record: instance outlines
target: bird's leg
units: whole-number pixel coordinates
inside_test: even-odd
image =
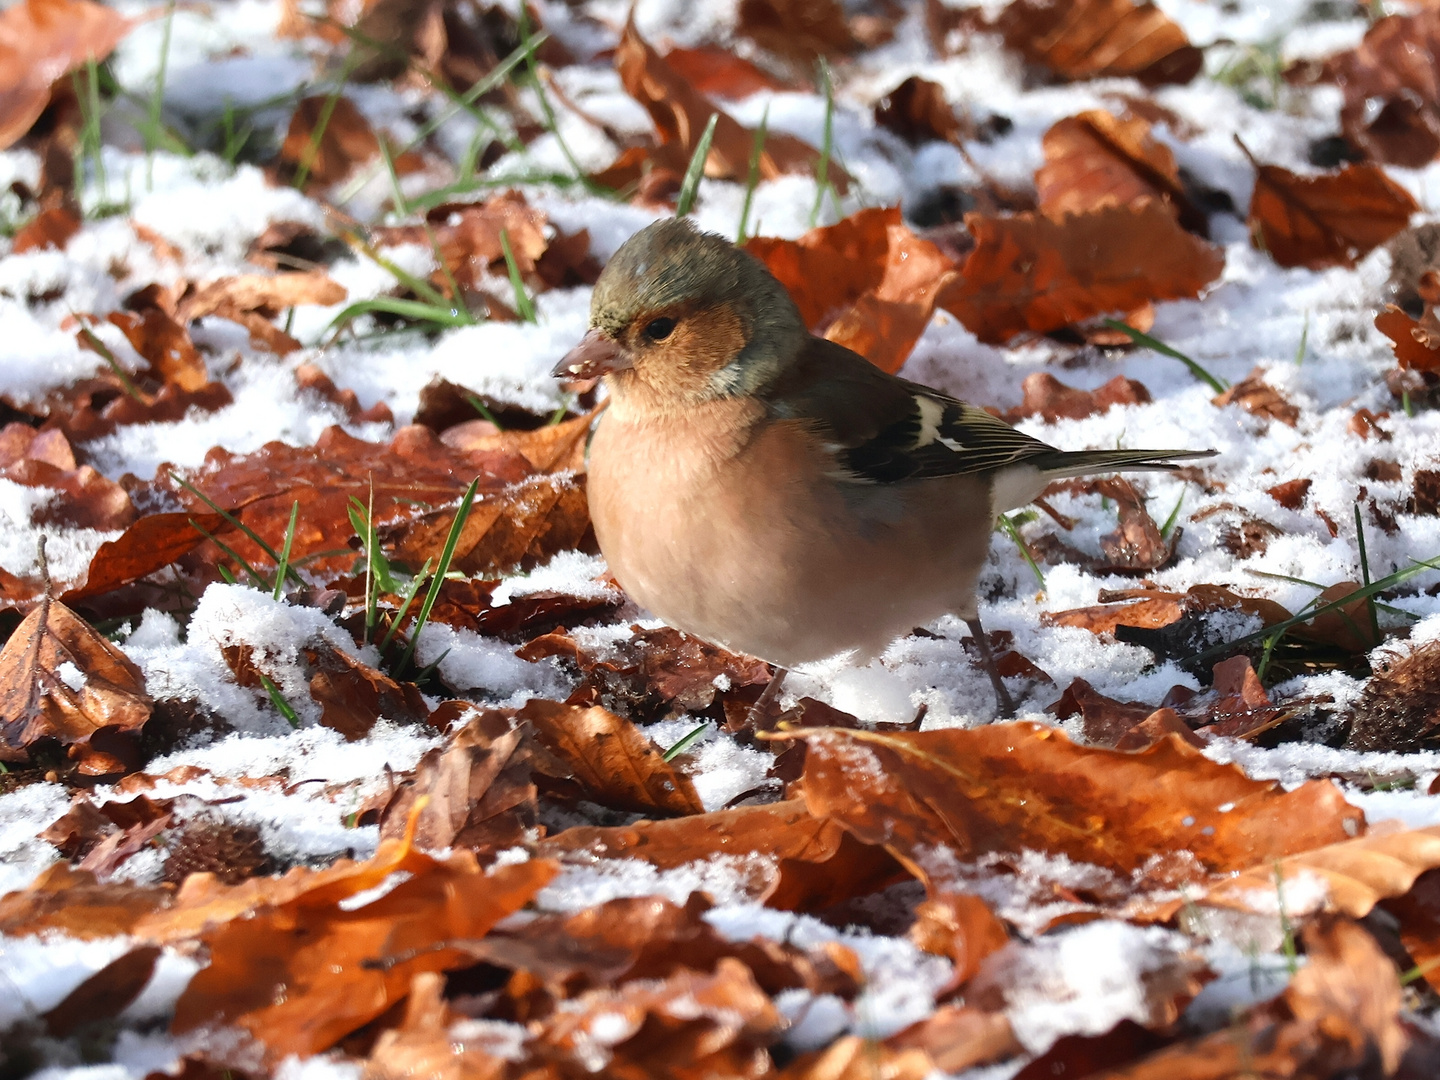
[[[965,621],[974,641],[982,663],[995,691],[1001,720],[1013,718],[1015,707],[999,673],[978,615]]]
[[[778,697],[789,669],[776,667],[774,673],[760,695],[752,705],[748,713],[746,726],[753,730],[758,730],[770,707]]]

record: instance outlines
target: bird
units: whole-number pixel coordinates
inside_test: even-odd
[[[847,653],[859,664],[879,656],[893,641],[950,613],[965,621],[1004,717],[1015,713],[979,620],[976,589],[999,513],[1031,503],[1053,479],[1120,470],[1169,469],[1215,450],[1060,450],[955,397],[883,371],[844,346],[811,334],[787,290],[754,255],[680,217],[653,222],[627,239],[608,262],[593,288],[587,332],[553,369],[554,377],[574,382],[603,378],[608,402],[590,439],[586,484],[595,538],[613,576],[634,601],[677,630],[773,664],[777,673],[760,698],[772,701],[789,669]]]

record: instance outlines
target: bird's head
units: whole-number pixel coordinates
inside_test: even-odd
[[[652,224],[626,240],[599,277],[592,297],[589,329],[584,338],[553,370],[557,378],[584,379],[605,375],[610,392],[619,399],[638,392],[655,406],[681,406],[749,392],[770,380],[802,347],[809,334],[787,291],[758,259],[717,235],[699,232],[685,219],[667,219]]]

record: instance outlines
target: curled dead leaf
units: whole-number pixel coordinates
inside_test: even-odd
[[[1189,42],[1182,29],[1152,3],[1135,4],[1130,0],[1082,0],[1067,4],[1053,4],[1038,0],[1013,0],[993,23],[1009,47],[1021,53],[1028,61],[1048,68],[1062,79],[1073,80],[1130,75],[1149,86],[1187,83],[1203,68],[1203,53]]]

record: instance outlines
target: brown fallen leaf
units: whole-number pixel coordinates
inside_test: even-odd
[[[417,851],[408,838],[383,841],[374,857],[360,864],[343,860],[325,871],[297,869],[278,879],[251,879],[235,887],[216,886],[201,875],[190,879],[180,892],[177,907],[133,928],[137,938],[159,940],[195,935],[211,957],[177,1001],[171,1030],[180,1033],[228,1023],[252,1034],[272,1063],[292,1054],[319,1054],[402,999],[414,974],[462,966],[466,956],[450,942],[483,936],[496,922],[522,907],[555,873],[555,864],[535,860],[483,873],[469,851],[438,858]]]
[[[1049,4],[1041,0],[1013,0],[993,23],[1009,47],[1021,53],[1029,62],[1044,66],[1066,81],[1117,76],[1132,76],[1148,86],[1188,83],[1202,68],[1204,54],[1188,42],[1184,32],[1152,3],[1135,4],[1128,0],[1082,0],[1067,4]]]
[[[601,1073],[618,1077],[762,1077],[769,1068],[768,1046],[778,1041],[787,1023],[744,963],[725,956],[708,975],[682,968],[664,980],[634,980],[618,987],[589,990],[537,1026],[535,1051],[539,1059],[564,1069],[564,1075]]]
[[[1440,153],[1440,96],[1435,92],[1440,85],[1440,11],[1430,7],[1413,15],[1391,15],[1373,22],[1359,46],[1326,59],[1320,77],[1339,86],[1345,96],[1339,119],[1346,139],[1373,161],[1419,169]]]
[[[102,62],[134,25],[133,20],[102,4],[83,0],[22,0],[0,13],[0,150],[11,145],[29,130],[49,103],[52,83],[91,60]]]
[[[322,709],[319,724],[338,731],[349,741],[364,738],[381,718],[400,723],[420,723],[428,717],[429,709],[414,682],[400,683],[341,650],[327,644],[303,650],[312,672],[309,682],[310,695]]]
[[[1173,152],[1151,135],[1151,124],[1139,117],[1120,118],[1103,110],[1091,110],[1059,121],[1047,131],[1042,141],[1046,161],[1035,174],[1040,212],[1057,219],[1068,213],[1081,213],[1110,205],[1128,205],[1143,198],[1153,198],[1165,204],[1186,229],[1203,237],[1209,234],[1206,214],[1193,204],[1183,188]]]
[[[198,391],[210,382],[205,363],[190,337],[188,330],[174,319],[165,309],[145,296],[139,299],[133,297],[128,311],[112,312],[105,318],[123,332],[131,345],[150,366],[150,374],[163,383],[172,384],[184,392]]]
[[[962,121],[947,101],[943,88],[937,83],[912,75],[881,98],[873,108],[877,125],[893,132],[913,146],[935,140],[959,143],[967,136],[969,125]]]
[[[1299,919],[1319,911],[1337,912],[1357,919],[1364,918],[1380,901],[1404,896],[1421,875],[1440,866],[1440,826],[1427,828],[1380,831],[1305,851],[1271,863],[1258,865],[1214,883],[1195,899],[1204,906],[1273,915],[1277,882],[1292,882],[1306,878],[1319,879],[1324,889],[1298,889],[1286,897],[1286,912]]]
[[[1088,1073],[1090,1080],[1226,1080],[1237,1077],[1333,1077],[1368,1072],[1376,1076],[1394,1076],[1410,1039],[1400,1019],[1401,988],[1394,966],[1365,928],[1343,919],[1322,919],[1304,928],[1299,936],[1307,958],[1279,998],[1258,1005],[1211,1035],[1174,1044],[1120,1069]]]
[[[72,447],[62,431],[55,429],[40,432],[26,424],[17,421],[6,425],[0,432],[0,476],[23,486],[49,489],[53,495],[35,507],[30,518],[38,524],[107,530],[122,529],[136,520],[137,512],[126,490],[88,465],[77,466]]]
[[[732,858],[747,894],[779,910],[814,912],[872,893],[905,877],[905,872],[882,848],[858,842],[835,823],[812,817],[802,801],[793,799],[771,804],[708,812],[669,820],[643,821],[625,827],[574,826],[542,841],[538,849],[541,856],[579,860],[637,858],[663,870],[720,857]]]
[[[724,47],[712,45],[701,45],[695,48],[673,48],[665,54],[665,61],[679,77],[703,96],[740,100],[762,91],[787,91],[795,89],[793,85],[777,78],[768,72]]]
[[[1102,313],[1131,311],[1145,301],[1196,297],[1223,269],[1223,256],[1215,248],[1182,229],[1168,209],[1157,200],[1144,200],[1128,206],[1113,206],[1056,220],[1035,213],[1003,217],[965,216],[977,244],[962,268],[960,280],[943,289],[937,303],[954,315],[983,342],[1000,344],[1024,332],[1046,333]]]
[[[52,249],[63,251],[82,225],[81,217],[71,206],[62,204],[43,209],[16,231],[12,241],[12,254],[22,254],[29,251]],[[3,53],[0,53],[0,64],[3,64]],[[4,99],[0,98],[0,108]],[[24,8],[22,4],[16,8]]]
[[[534,698],[521,709],[516,718],[529,724],[540,744],[565,763],[592,801],[629,810],[678,816],[704,813],[704,808],[689,778],[665,760],[659,748],[629,721],[600,707],[585,708]]]
[[[754,142],[754,134],[715,106],[682,79],[639,34],[632,18],[626,25],[613,61],[627,92],[647,109],[660,136],[663,150],[668,151],[663,164],[683,172],[711,116],[719,115],[704,173],[713,178],[746,181]],[[791,135],[773,132],[768,134],[758,162],[760,176],[768,180],[787,173],[816,174],[820,152]],[[848,175],[832,161],[829,167],[830,183],[843,193],[848,188]]]
[[[1119,625],[1152,628],[1167,626],[1187,614],[1202,613],[1218,610],[1235,610],[1258,616],[1268,625],[1288,619],[1291,612],[1274,602],[1263,598],[1244,597],[1220,586],[1202,585],[1193,587],[1184,594],[1147,589],[1147,595],[1128,603],[1107,603],[1064,611],[1042,613],[1041,620],[1043,624],[1086,628],[1096,634],[1113,633]]]
[[[313,95],[301,99],[292,115],[280,151],[279,160],[289,166],[296,183],[303,174],[310,188],[324,188],[344,180],[359,166],[378,156],[380,152],[379,140],[365,117],[348,97],[341,95]]]
[[[92,558],[85,580],[64,594],[62,599],[70,602],[107,593],[157,572],[205,542],[201,529],[213,534],[224,524],[223,516],[211,512],[191,514],[180,512],[147,515],[139,519],[117,539],[103,543]]]
[[[401,837],[414,815],[415,842],[428,850],[467,848],[484,858],[504,849],[527,845],[535,839],[538,816],[531,762],[540,749],[497,710],[477,713],[449,737],[445,745],[425,752],[411,776],[396,787],[380,814],[381,837]],[[547,771],[556,777],[566,774],[563,763],[557,761]]]
[[[920,904],[915,909],[916,921],[908,933],[909,939],[923,951],[949,957],[956,967],[950,984],[958,988],[978,971],[985,958],[1009,943],[1009,935],[1004,926],[980,897],[967,893],[945,892]]]
[[[131,734],[139,731],[153,711],[141,671],[126,655],[60,602],[46,595],[18,626],[0,652],[0,761],[26,761],[26,748],[41,738],[55,738],[80,759],[80,771],[97,775],[112,772],[114,760],[109,754],[95,752],[88,746],[97,733]]]
[[[746,242],[745,249],[760,258],[787,288],[810,329],[859,353],[886,371],[898,370],[929,322],[938,295],[953,281],[953,264],[936,246],[915,236],[902,223],[899,208],[865,209],[834,225],[814,229],[793,241],[758,236]]]
[[[1022,381],[1022,403],[1016,412],[1015,419],[1038,415],[1049,424],[1061,419],[1080,419],[1105,412],[1116,406],[1151,403],[1152,398],[1147,388],[1137,381],[1117,375],[1094,391],[1083,391],[1067,386],[1048,372],[1033,372]]]
[[[888,1080],[924,1080],[939,1073],[956,1076],[974,1068],[1018,1056],[1024,1052],[1004,1014],[969,1006],[942,1005],[929,1017],[881,1041],[857,1035],[843,1035],[824,1049],[802,1055],[778,1074],[781,1080]]]
[[[789,62],[797,71],[810,74],[819,58],[837,56],[854,50],[859,45],[846,22],[845,10],[837,0],[740,0],[736,32],[751,39],[761,48]]]
[[[140,994],[151,979],[163,950],[154,945],[145,945],[128,951],[87,978],[61,1001],[43,1014],[47,1032],[57,1038],[64,1038],[84,1025],[113,1018],[125,1010]]]
[[[449,1007],[442,993],[446,979],[438,972],[423,972],[413,975],[405,999],[405,1012],[398,1025],[381,1031],[365,1061],[364,1080],[405,1080],[412,1077],[425,1077],[429,1080],[503,1080],[510,1069],[515,1044],[506,1040],[506,1035],[473,1024],[469,1030],[455,1028],[462,1018]]]
[[[1305,177],[1274,165],[1259,163],[1250,158],[1257,171],[1247,222],[1256,246],[1265,249],[1281,267],[1303,266],[1315,270],[1333,266],[1353,267],[1360,258],[1404,229],[1419,206],[1408,192],[1390,179],[1378,165],[1349,164],[1337,173]]]
[[[552,242],[547,239],[548,220],[544,212],[530,205],[521,192],[508,190],[481,203],[445,203],[428,211],[425,225],[405,225],[372,229],[375,242],[390,245],[417,243],[428,247],[432,234],[446,268],[460,286],[477,291],[488,277],[506,275],[504,247],[501,237],[503,232],[518,270],[532,286],[539,280],[535,271]],[[432,279],[439,289],[449,289],[444,272],[437,272]]]
[[[1242,380],[1235,384],[1213,399],[1213,404],[1221,408],[1234,404],[1255,416],[1276,420],[1290,427],[1295,427],[1301,414],[1299,408],[1284,398],[1279,391],[1265,381],[1263,369],[1256,367]]]
[[[834,729],[804,730],[784,736],[808,741],[804,780],[805,804],[816,817],[833,819],[865,843],[883,845],[933,890],[944,885],[942,866],[926,852],[944,848],[965,862],[990,854],[1015,858],[1025,849],[1057,854],[1129,875],[1141,870],[1145,880],[1191,881],[1196,871],[1217,872],[1242,869],[1354,836],[1364,819],[1329,781],[1312,781],[1288,793],[1274,783],[1249,780],[1237,766],[1213,764],[1196,749],[1173,737],[1135,754],[1075,745],[1058,730],[1040,725],[1010,723],[969,730],[951,729],[917,733],[883,733]]]
[[[1275,485],[1267,489],[1267,493],[1282,506],[1291,510],[1298,510],[1304,502],[1313,483],[1312,479],[1301,477]]]
[[[175,894],[173,887],[138,884],[132,881],[99,883],[93,873],[76,870],[62,860],[46,868],[26,887],[0,897],[0,932],[10,935],[36,935],[56,932],[81,940],[89,940],[131,933],[140,920],[170,906]]]

